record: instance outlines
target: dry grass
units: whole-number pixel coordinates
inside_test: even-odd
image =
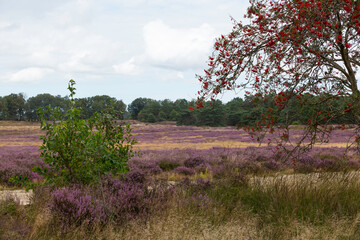
[[[360,187],[359,173],[339,173],[331,175],[326,174],[322,175],[316,174],[268,177],[270,184],[263,181],[257,181],[257,188],[224,182],[215,184],[211,189],[200,190],[212,200],[209,205],[201,206],[189,204],[191,189],[186,188],[178,189],[173,195],[166,210],[154,213],[148,221],[140,220],[135,220],[121,226],[108,225],[89,228],[86,224],[63,234],[57,228],[47,207],[48,192],[38,196],[33,204],[25,208],[21,206],[14,207],[12,202],[0,205],[0,213],[8,212],[10,218],[2,216],[0,222],[6,218],[9,222],[2,226],[9,229],[0,236],[6,239],[55,239],[110,239],[153,239],[157,240],[174,239],[230,239],[252,239],[273,239],[279,240],[296,239],[300,240],[315,239],[360,239],[360,213],[358,199],[352,195],[359,195]],[[307,201],[322,201],[329,204],[329,208],[312,208],[307,205]],[[26,226],[27,221],[31,226],[25,235],[12,225]],[[303,208],[303,214],[309,214],[309,217],[300,217],[295,213]],[[350,205],[355,205],[355,211],[344,211],[344,209],[353,207]],[[250,202],[252,198],[257,198],[258,203]],[[317,199],[307,198],[313,194]],[[352,198],[350,202],[345,199]]]
[[[135,148],[143,150],[159,150],[180,149],[210,149],[214,147],[233,148],[245,148],[251,146],[259,146],[259,144],[257,143],[242,142],[230,141],[220,141],[202,142],[198,143],[186,142],[172,143],[174,142],[165,142],[161,142],[143,143],[141,142],[135,145]]]
[[[41,210],[35,218],[32,231],[27,239],[80,239],[107,239],[111,240],[120,239],[152,239],[156,240],[175,239],[195,239],[218,240],[246,239],[250,240],[265,239],[283,240],[292,239],[302,240],[319,239],[360,239],[360,234],[359,227],[360,213],[353,218],[331,216],[320,224],[316,224],[298,219],[285,216],[279,221],[271,222],[264,224],[264,216],[254,213],[245,205],[239,203],[230,212],[226,207],[226,202],[223,204],[220,203],[203,208],[198,208],[188,207],[181,204],[184,197],[181,193],[177,193],[173,198],[172,202],[166,211],[160,212],[155,214],[147,221],[132,221],[125,225],[117,227],[110,225],[103,227],[96,227],[90,230],[86,225],[74,229],[66,234],[62,234],[55,229],[48,214]],[[275,211],[269,208],[268,211]]]

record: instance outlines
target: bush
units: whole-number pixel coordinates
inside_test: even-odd
[[[162,170],[158,165],[156,161],[143,161],[137,160],[135,161],[131,161],[130,164],[130,169],[133,170],[133,169],[137,169],[141,170],[144,174],[149,175],[154,175],[158,174],[162,172]]]
[[[158,160],[157,164],[161,169],[163,171],[170,171],[180,166],[180,164],[178,162],[164,159],[159,161]]]
[[[174,172],[177,173],[182,174],[188,176],[188,175],[192,175],[196,173],[194,169],[183,166],[180,166],[176,168],[175,167]]]
[[[100,196],[103,195],[106,202],[106,206],[105,206],[107,214],[116,224],[121,224],[131,219],[142,217],[146,217],[146,216],[149,211],[150,207],[150,193],[147,188],[146,185],[139,182],[137,182],[138,178],[126,177],[122,179],[115,178],[111,176],[107,176],[103,182],[103,189],[96,194]]]
[[[98,204],[98,201],[88,194],[78,188],[73,187],[71,188],[67,188],[61,189],[54,191],[52,195],[53,199],[50,204],[50,208],[53,213],[57,223],[61,225],[62,229],[66,231],[69,226],[79,226],[86,222],[88,224],[93,224],[97,223],[106,218],[105,212],[101,204]]]
[[[193,168],[201,165],[205,163],[206,162],[202,159],[198,157],[194,157],[196,158],[190,158],[184,161],[184,165],[189,168]]]
[[[90,227],[97,225],[104,226],[110,223],[117,225],[122,225],[130,220],[141,219],[146,219],[150,217],[152,213],[165,209],[167,200],[171,195],[171,190],[157,184],[149,188],[148,184],[144,180],[144,176],[141,172],[135,171],[118,178],[110,174],[103,177],[97,189],[80,185],[75,185],[56,190],[52,194],[52,200],[50,204],[50,208],[57,224],[61,225],[62,231],[66,232],[71,228],[86,224]]]
[[[116,113],[113,108],[100,114],[96,113],[90,118],[85,120],[81,120],[81,113],[82,109],[75,107],[75,101],[73,97],[75,93],[74,81],[70,80],[68,88],[70,92],[71,107],[64,115],[60,109],[48,107],[45,112],[41,108],[37,110],[41,120],[41,129],[46,131],[46,135],[42,137],[43,143],[40,148],[41,156],[48,167],[36,167],[34,170],[45,178],[46,182],[55,183],[58,185],[65,185],[69,183],[90,183],[104,175],[110,173],[116,175],[120,175],[128,170],[127,162],[134,154],[132,147],[135,141],[132,137],[131,132],[130,125],[125,125],[116,121]],[[49,113],[50,119],[45,119],[45,113]]]
[[[281,163],[278,162],[274,160],[271,159],[269,160],[264,163],[263,164],[264,167],[269,170],[275,171],[280,169],[281,167]]]

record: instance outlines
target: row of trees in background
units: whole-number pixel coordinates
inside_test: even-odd
[[[167,99],[163,100],[155,100],[147,98],[138,98],[126,107],[122,100],[118,100],[108,96],[104,95],[85,98],[76,99],[76,107],[80,107],[83,109],[81,118],[88,119],[96,112],[101,112],[112,106],[116,110],[121,113],[118,119],[132,119],[150,123],[166,121],[176,121],[178,125],[216,126],[252,125],[261,118],[261,116],[276,108],[275,104],[272,100],[274,96],[268,95],[268,101],[256,101],[255,96],[246,96],[244,99],[240,98],[236,98],[224,104],[220,100],[204,102],[204,107],[196,108],[196,104],[195,100],[189,101],[185,99],[180,99],[173,101]],[[40,94],[25,100],[24,96],[21,94],[11,94],[0,98],[0,120],[33,121],[38,121],[38,117],[35,110],[41,107],[46,108],[49,104],[53,108],[58,108],[64,111],[70,108],[70,101],[68,97],[55,96],[48,94]],[[302,100],[310,104],[299,104],[297,98],[291,100],[288,105],[286,110],[281,112],[275,120],[277,123],[292,124],[307,124],[309,119],[313,115],[317,105],[320,104],[317,97],[307,94]],[[348,114],[331,119],[332,124],[355,123],[355,118]],[[332,106],[343,107],[345,110],[347,106],[344,100],[336,99],[332,101]]]
[[[71,106],[69,97],[61,97],[60,95],[54,96],[50,94],[40,94],[34,97],[31,97],[25,101],[24,95],[21,93],[18,94],[11,94],[0,98],[0,120],[24,121],[22,120],[31,121],[39,121],[36,110],[41,107],[46,109],[49,104],[53,108],[58,108],[65,113]],[[104,95],[102,96],[98,96],[76,99],[76,107],[80,107],[83,109],[81,118],[88,119],[96,112],[100,112],[112,106],[116,110],[121,113],[119,118],[123,120],[126,109],[126,105],[120,100]]]
[[[203,102],[203,107],[197,107],[195,100],[191,101],[184,99],[179,99],[173,102],[167,99],[160,101],[144,98],[136,98],[128,107],[129,117],[143,122],[147,122],[176,121],[178,125],[218,126],[253,125],[261,119],[264,115],[276,109],[276,101],[274,101],[275,96],[270,94],[266,96],[267,101],[260,101],[254,96],[247,96],[243,99],[238,97],[224,104],[219,100]],[[318,122],[328,121],[322,114],[318,114],[318,106],[322,104],[318,97],[310,94],[305,94],[301,105],[299,99],[295,98],[290,101],[286,109],[276,116],[274,114],[274,121],[281,124],[308,124],[309,119],[313,118],[314,113],[319,115]],[[330,120],[330,124],[351,124],[356,122],[355,117],[350,114],[345,114],[334,117]],[[337,107],[346,110],[348,106],[344,99],[334,98],[330,107]],[[326,112],[326,105],[322,108]]]

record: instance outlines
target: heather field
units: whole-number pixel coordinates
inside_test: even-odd
[[[129,163],[130,170],[128,174],[119,179],[109,175],[102,179],[101,189],[88,186],[71,186],[60,189],[45,186],[37,187],[31,205],[21,206],[11,199],[0,202],[0,239],[184,239],[359,239],[360,197],[360,179],[357,171],[360,165],[360,156],[350,151],[345,154],[346,143],[352,136],[351,129],[334,131],[329,143],[316,145],[309,153],[304,154],[295,162],[291,159],[284,159],[274,153],[275,146],[266,144],[260,145],[245,132],[231,127],[211,128],[188,126],[177,126],[171,122],[152,124],[132,122],[132,132],[138,142],[135,147],[141,154],[131,159]],[[0,188],[5,189],[22,188],[9,180],[13,176],[27,177],[33,182],[41,182],[41,177],[31,171],[32,167],[43,164],[39,156],[40,137],[42,133],[38,123],[2,121],[0,125]],[[293,141],[301,134],[301,127],[294,127],[292,131]]]

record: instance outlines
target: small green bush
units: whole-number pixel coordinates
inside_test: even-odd
[[[165,159],[164,159],[157,161],[157,165],[161,168],[162,171],[170,171],[180,166],[180,164],[178,162]]]
[[[88,184],[100,178],[100,176],[110,173],[114,175],[120,175],[128,170],[127,161],[136,154],[131,148],[136,141],[132,138],[130,125],[116,122],[116,110],[110,109],[106,112],[96,113],[88,119],[81,120],[81,108],[75,107],[75,102],[74,98],[75,92],[75,81],[70,80],[68,87],[70,92],[71,108],[64,113],[60,109],[48,107],[46,110],[39,108],[38,113],[41,120],[41,129],[46,131],[46,135],[41,137],[43,142],[40,148],[41,156],[47,165],[44,167],[36,167],[34,171],[44,176],[46,182],[61,185],[65,185],[69,183],[79,183]],[[43,116],[50,116],[48,119]]]
[[[298,121],[294,121],[293,120],[292,125],[297,125],[295,126],[300,125],[300,122]]]

